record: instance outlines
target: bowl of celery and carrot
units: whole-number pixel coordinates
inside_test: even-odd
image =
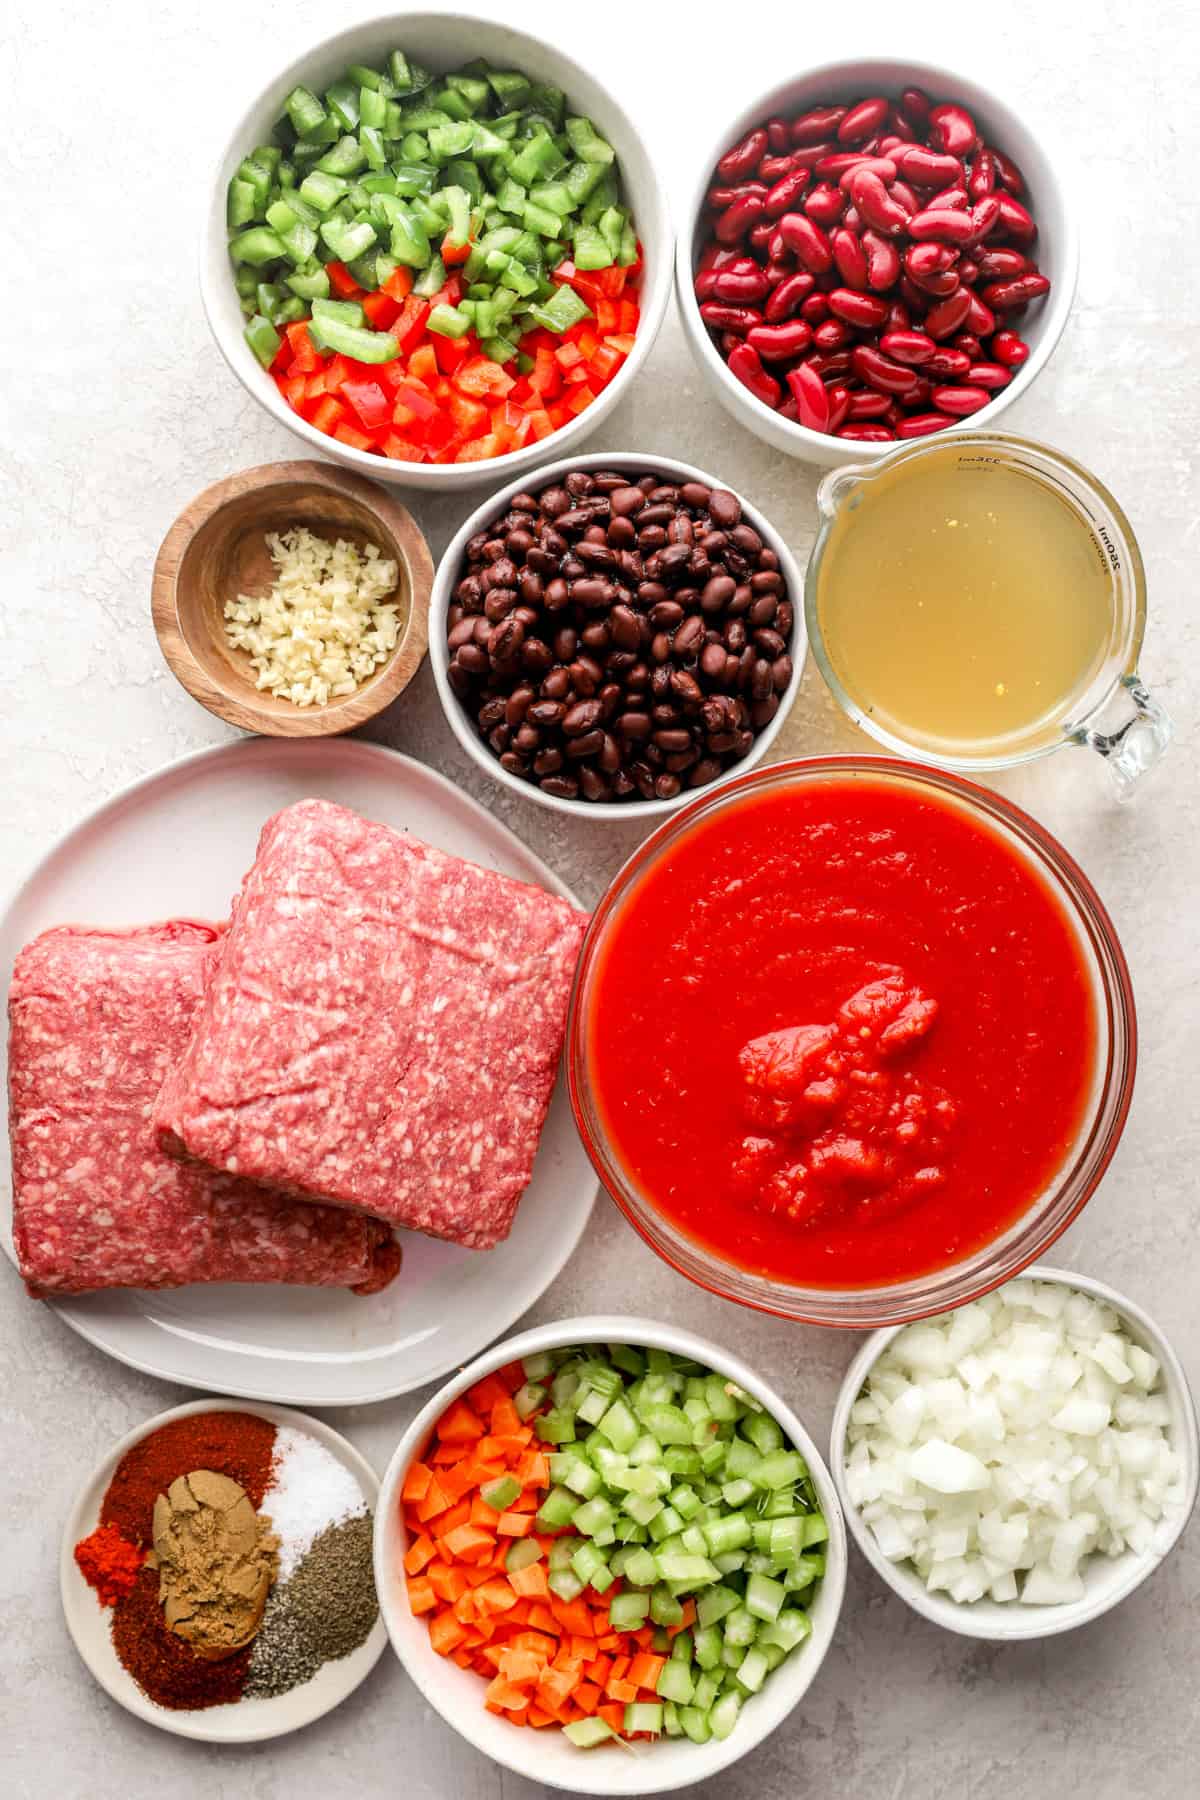
[[[796,1704],[816,1675],[836,1625],[845,1583],[846,1537],[832,1480],[799,1419],[747,1367],[710,1342],[643,1320],[593,1317],[538,1328],[494,1348],[435,1395],[407,1432],[388,1467],[377,1515],[375,1581],[395,1652],[430,1703],[474,1746],[523,1774],[582,1793],[649,1794],[691,1784],[721,1770],[762,1740]]]

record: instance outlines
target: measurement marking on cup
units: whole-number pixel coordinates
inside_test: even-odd
[[[1120,557],[1105,528],[1101,524],[1098,528],[1099,536],[1107,554],[1110,563],[1114,571],[1119,571],[1121,567]]]

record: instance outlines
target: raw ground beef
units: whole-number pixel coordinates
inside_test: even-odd
[[[486,1249],[505,1237],[529,1177],[561,1054],[571,980],[587,918],[562,900],[439,851],[333,804],[308,799],[276,815],[264,828],[255,865],[244,882],[186,1053],[164,1086],[155,1115],[165,1146],[219,1168],[313,1198],[326,1198],[469,1247]]]
[[[122,931],[67,927],[44,932],[18,955],[11,988],[9,1065],[15,1241],[20,1267],[30,1292],[42,1298],[114,1287],[162,1288],[197,1282],[276,1282],[346,1286],[368,1293],[386,1285],[399,1267],[399,1249],[385,1225],[337,1210],[310,1206],[231,1177],[180,1164],[159,1149],[150,1116],[163,1078],[182,1052],[220,937],[216,928],[188,920]]]

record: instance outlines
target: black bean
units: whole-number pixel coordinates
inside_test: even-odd
[[[593,699],[578,702],[566,712],[561,721],[563,733],[568,737],[577,737],[593,730],[600,718],[602,709],[599,702]]]
[[[741,518],[741,506],[736,496],[724,489],[713,489],[708,500],[708,514],[714,525],[723,530],[728,530],[737,525]]]
[[[696,511],[707,509],[712,490],[701,483],[690,481],[684,483],[680,489],[680,498],[684,504]]]
[[[566,754],[569,759],[578,760],[593,756],[603,748],[605,735],[600,729],[594,729],[581,736],[569,740],[566,746]]]

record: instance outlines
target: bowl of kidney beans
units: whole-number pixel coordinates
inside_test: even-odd
[[[738,420],[786,454],[825,464],[872,459],[900,442],[965,424],[984,430],[1042,369],[1063,330],[1076,287],[1078,245],[1058,174],[1039,138],[995,95],[962,77],[916,63],[868,61],[829,65],[780,86],[728,126],[706,160],[677,253],[677,289],[686,335],[718,398]]]
[[[691,466],[649,455],[603,453],[556,463],[492,497],[466,521],[439,564],[431,600],[430,653],[436,684],[448,721],[465,750],[494,780],[548,808],[588,816],[633,817],[664,814],[694,798],[698,790],[756,762],[774,741],[798,689],[807,649],[799,570],[782,539],[756,509],[713,477]]]

